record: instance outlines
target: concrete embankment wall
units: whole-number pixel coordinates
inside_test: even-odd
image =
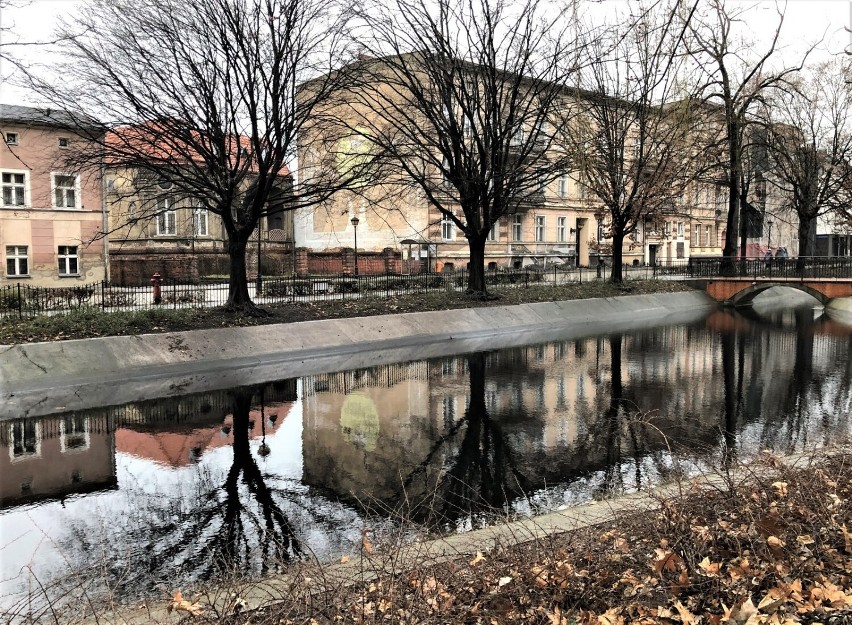
[[[0,420],[16,418],[223,388],[341,370],[555,340],[564,340],[614,331],[625,331],[698,319],[718,305],[701,292],[675,293],[542,303],[305,322],[300,323],[42,343],[0,347]]]
[[[852,297],[846,298],[837,298],[831,301],[825,308],[825,312],[831,317],[843,323],[852,325]]]

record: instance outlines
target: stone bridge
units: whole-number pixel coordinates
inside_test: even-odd
[[[710,279],[705,282],[705,290],[712,298],[727,305],[740,306],[749,305],[754,298],[762,292],[773,287],[788,287],[802,291],[812,296],[823,305],[828,304],[832,299],[844,297],[852,297],[852,278],[809,278],[787,277],[724,277]]]

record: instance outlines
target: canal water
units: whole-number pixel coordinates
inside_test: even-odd
[[[435,532],[461,531],[485,524],[496,515],[524,516],[554,510],[704,470],[769,449],[783,454],[817,447],[849,436],[852,399],[852,328],[804,308],[765,315],[716,312],[692,323],[634,332],[287,379],[263,385],[0,423],[0,613],[36,612],[50,600],[113,596],[125,601],[192,587],[233,572],[251,576],[273,573],[289,560],[310,556],[329,561],[357,548],[365,526],[380,536],[399,527],[399,518],[423,523]]]

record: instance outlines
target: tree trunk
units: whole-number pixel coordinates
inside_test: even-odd
[[[742,165],[737,135],[738,129],[736,124],[728,121],[728,148],[730,165],[728,175],[729,205],[726,226],[726,235],[723,250],[723,259],[721,265],[722,275],[734,275],[737,250],[737,241],[740,223],[740,181]]]
[[[797,270],[803,271],[806,257],[813,256],[815,252],[816,242],[816,217],[811,217],[806,214],[799,213],[799,226],[798,230],[799,244],[799,252],[797,262]]]
[[[473,234],[468,237],[470,259],[468,277],[468,282],[467,293],[473,295],[484,297],[488,296],[485,279],[485,249],[486,235],[477,234]]]
[[[258,315],[259,311],[251,300],[248,290],[247,272],[246,263],[247,238],[239,234],[233,234],[228,238],[227,249],[229,257],[229,293],[225,308],[230,310],[244,312]]]
[[[622,226],[617,226],[613,229],[612,240],[612,263],[610,281],[613,284],[623,284],[623,244],[625,236]]]

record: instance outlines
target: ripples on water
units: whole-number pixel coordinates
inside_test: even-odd
[[[355,548],[365,525],[388,532],[402,515],[439,531],[458,531],[481,525],[493,514],[535,514],[656,483],[678,473],[703,469],[768,448],[783,454],[826,444],[849,435],[852,330],[804,308],[762,317],[716,312],[696,323],[636,332],[319,375],[265,385],[0,423],[0,609],[19,611],[27,592],[49,597],[113,594],[124,599],[160,593],[226,574],[261,575],[309,552],[325,560]]]

